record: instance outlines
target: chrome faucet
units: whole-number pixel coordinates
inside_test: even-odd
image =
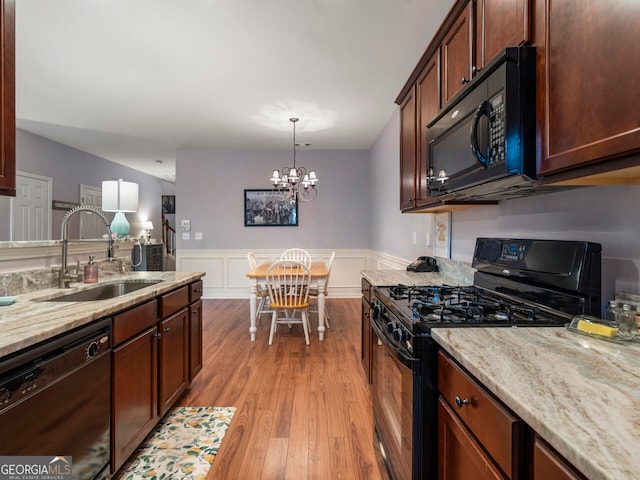
[[[107,261],[113,261],[113,241],[111,233],[110,224],[109,220],[100,208],[90,205],[81,205],[72,209],[63,217],[62,224],[62,233],[61,237],[62,247],[62,256],[60,273],[59,278],[59,288],[68,288],[69,284],[72,280],[79,281],[80,274],[79,269],[79,261],[76,268],[76,276],[72,276],[68,270],[67,263],[68,229],[68,222],[71,217],[77,213],[83,211],[95,213],[103,220],[107,228]]]

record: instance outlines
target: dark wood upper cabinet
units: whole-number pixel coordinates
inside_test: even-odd
[[[400,206],[401,210],[409,209],[415,206],[416,176],[416,110],[415,87],[408,92],[400,107],[401,121],[400,128],[401,135],[400,142]]]
[[[434,203],[434,199],[428,197],[427,185],[428,155],[428,150],[426,141],[427,123],[440,111],[440,52],[438,49],[427,63],[418,78],[416,86],[417,94],[417,137],[416,141],[418,152],[417,158],[416,197],[416,206],[420,207]]]
[[[531,16],[529,0],[476,0],[475,25],[475,60],[474,67],[480,69],[508,46],[515,46],[527,43],[531,40]]]
[[[473,38],[473,3],[469,2],[456,19],[454,23],[447,33],[441,45],[442,59],[442,101],[444,105],[462,88],[470,81],[472,73],[473,48],[472,44]]]
[[[640,63],[640,3],[626,0],[586,0],[575,2],[547,0],[536,12],[536,41],[541,59],[538,76],[539,85],[538,116],[542,131],[539,174],[543,176],[559,173],[575,177],[584,175],[589,172],[576,167],[595,166],[602,171],[629,166],[629,155],[640,151],[640,111],[637,97],[640,90],[640,77],[637,70]],[[628,163],[611,162],[607,160],[625,156]],[[630,164],[640,165],[640,159],[634,158]]]
[[[0,50],[2,57],[0,65],[0,195],[16,196],[16,189],[15,140],[15,7],[14,0],[0,0],[2,2],[0,12],[0,39],[1,43]]]

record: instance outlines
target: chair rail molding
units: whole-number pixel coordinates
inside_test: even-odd
[[[207,274],[203,279],[203,298],[209,299],[222,298],[249,298],[249,281],[245,275],[249,270],[247,252],[251,250],[255,253],[258,264],[279,259],[283,249],[178,249],[176,257],[176,271],[203,271]],[[328,298],[356,298],[361,296],[361,270],[404,269],[410,261],[366,249],[308,250],[313,260],[328,263],[332,251],[336,252],[328,288]]]

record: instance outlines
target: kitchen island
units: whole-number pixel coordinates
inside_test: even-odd
[[[69,293],[91,288],[97,284],[72,283],[72,288],[64,289],[51,288],[17,296],[14,304],[0,307],[0,358],[1,358],[33,345],[128,308],[200,279],[204,276],[204,272],[175,272],[129,272],[124,274],[106,275],[101,274],[99,284],[127,281],[161,281],[131,293],[105,300],[77,302],[47,302],[47,300],[63,293]]]
[[[640,441],[640,344],[620,345],[576,334],[560,328],[436,328],[432,329],[432,338],[470,373],[586,477],[593,480],[608,479],[640,479],[640,459],[636,451]]]
[[[55,288],[38,289],[15,297],[15,302],[0,308],[0,367],[4,403],[0,413],[5,429],[14,440],[8,455],[48,455],[58,446],[74,458],[74,478],[89,464],[89,478],[107,471],[113,474],[124,465],[129,457],[186,390],[202,367],[202,272],[125,272],[103,265],[100,281],[92,284],[76,283],[65,289]],[[32,410],[42,410],[37,422],[32,421]]]

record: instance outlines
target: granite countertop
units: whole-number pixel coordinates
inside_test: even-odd
[[[406,285],[470,285],[474,281],[460,281],[460,279],[444,273],[424,272],[411,272],[404,270],[364,270],[360,273],[368,282],[374,286],[385,286],[401,284]]]
[[[90,288],[97,284],[72,283],[72,288],[64,289],[51,288],[17,296],[15,303],[8,306],[0,306],[0,358],[90,322],[112,314],[196,280],[204,276],[205,272],[175,272],[134,272],[100,277],[98,284],[119,282],[123,280],[136,281],[163,280],[157,283],[125,295],[105,300],[82,302],[47,302],[42,300]]]
[[[564,328],[498,328],[432,329],[432,336],[438,343],[534,430],[589,479],[640,479],[640,456],[636,454],[640,439],[640,344],[620,345],[569,332]]]

